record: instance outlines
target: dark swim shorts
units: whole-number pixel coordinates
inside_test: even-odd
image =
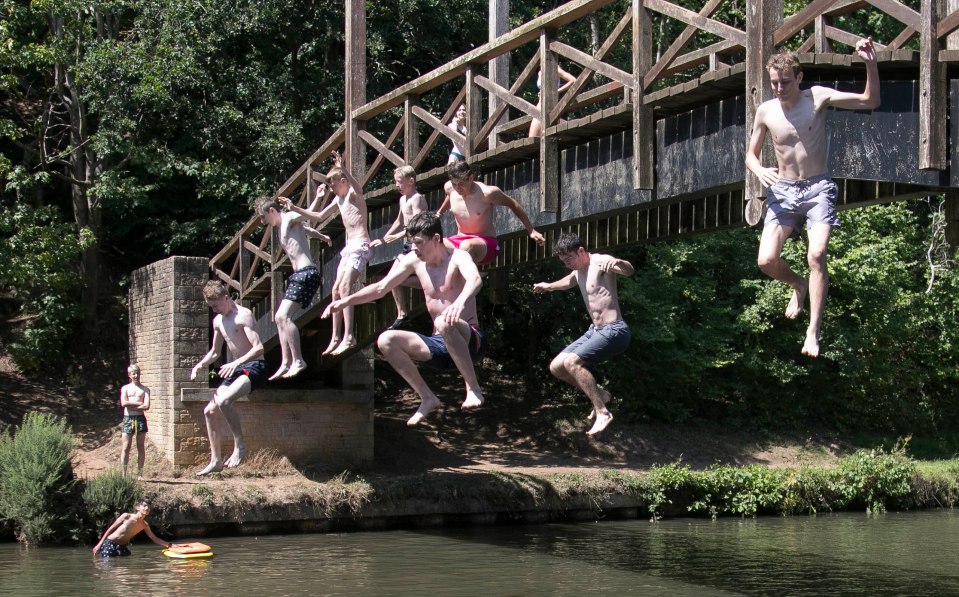
[[[102,557],[130,556],[131,552],[126,545],[120,545],[109,539],[105,538],[102,543],[99,553]]]
[[[128,434],[148,433],[147,421],[145,415],[125,415],[122,422],[122,433]]]
[[[314,266],[307,266],[291,274],[288,279],[284,299],[299,303],[304,309],[308,308],[321,284],[321,277],[318,269]]]
[[[439,370],[449,370],[457,368],[441,335],[428,336],[417,334],[426,344],[432,357],[423,364],[428,367]],[[471,359],[474,363],[483,357],[488,347],[488,343],[484,333],[477,326],[471,326],[471,335],[469,343],[469,352]]]
[[[229,385],[244,375],[249,376],[251,383],[251,389],[255,389],[262,386],[266,381],[266,370],[267,364],[265,360],[257,360],[248,362],[242,364],[235,369],[233,374],[222,382],[220,386]]]

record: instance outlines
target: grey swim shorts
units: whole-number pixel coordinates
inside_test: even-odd
[[[766,201],[767,209],[764,226],[776,224],[793,228],[796,236],[803,220],[805,220],[807,229],[816,224],[826,224],[833,227],[840,225],[836,212],[836,202],[839,188],[829,175],[825,174],[806,179],[794,180],[783,179],[768,189]]]
[[[592,324],[581,337],[565,348],[562,352],[576,354],[588,365],[596,365],[625,351],[629,346],[631,339],[631,331],[625,321],[619,320],[599,327]]]

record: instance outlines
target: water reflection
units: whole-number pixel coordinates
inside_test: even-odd
[[[671,520],[653,524],[643,521],[395,532],[209,539],[216,555],[206,560],[170,560],[148,542],[138,543],[131,558],[92,559],[88,549],[26,549],[14,544],[0,544],[0,583],[5,593],[21,595],[209,595],[220,594],[247,595],[526,595],[604,593],[654,595],[959,595],[959,575],[954,570],[954,555],[959,549],[959,516],[948,511],[879,516],[848,515],[737,520]]]

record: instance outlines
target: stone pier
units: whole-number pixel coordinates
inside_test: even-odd
[[[148,438],[176,468],[200,466],[209,461],[209,445],[202,411],[216,386],[207,381],[190,381],[190,370],[210,347],[212,313],[202,300],[201,288],[209,278],[209,260],[197,257],[171,257],[132,272],[129,299],[130,334],[129,343],[130,360],[141,366],[142,380],[152,390],[152,406],[147,415],[150,430]],[[372,349],[365,349],[342,362],[342,388],[314,387],[308,382],[286,382],[275,388],[268,385],[239,400],[238,407],[245,438],[251,450],[271,448],[300,466],[361,470],[371,467],[373,458],[373,382]],[[232,436],[224,429],[223,451],[227,457],[232,449]]]

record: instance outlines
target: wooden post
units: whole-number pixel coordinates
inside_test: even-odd
[[[467,158],[472,157],[480,141],[475,135],[482,125],[481,88],[475,83],[476,69],[472,64],[467,66],[466,73],[466,92],[465,96],[466,118],[466,142],[464,147]]]
[[[655,124],[652,107],[644,103],[645,91],[644,80],[653,63],[652,46],[652,29],[651,20],[642,0],[632,0],[632,54],[634,80],[632,98],[632,107],[633,131],[632,135],[633,153],[633,189],[653,189],[655,185]]]
[[[509,0],[489,0],[489,42],[509,31]],[[488,77],[491,81],[504,88],[508,89],[510,85],[509,81],[510,57],[508,53],[492,59],[489,63]],[[499,139],[497,131],[498,125],[493,128],[488,137],[488,147],[492,149],[499,145]],[[503,102],[493,94],[489,94],[489,114],[493,114]],[[498,123],[503,123],[508,119],[505,113]]]
[[[559,156],[558,141],[554,135],[549,134],[548,130],[552,123],[549,119],[549,115],[558,100],[558,63],[555,55],[549,48],[552,34],[543,28],[540,33],[540,53],[541,83],[539,107],[542,126],[540,141],[540,211],[557,213],[559,210]]]
[[[405,123],[403,143],[404,151],[403,155],[406,164],[411,165],[414,159],[418,154],[420,150],[420,143],[418,131],[418,125],[419,121],[413,112],[413,108],[417,103],[417,97],[412,95],[407,95],[404,100],[404,115]]]
[[[942,170],[947,169],[946,134],[947,92],[946,65],[939,60],[940,43],[936,34],[939,17],[943,13],[944,0],[921,0],[920,39],[920,62],[919,85],[920,95],[919,124],[920,128],[919,169]]]
[[[829,24],[829,17],[822,15],[820,15],[815,18],[814,29],[814,51],[817,53],[827,53],[831,52],[831,43],[826,34],[826,28]]]
[[[768,73],[765,64],[768,58],[774,51],[773,34],[783,17],[783,0],[747,0],[746,15],[746,33],[747,37],[746,58],[746,131],[747,139],[751,132],[757,109],[763,102],[772,97]],[[747,222],[751,225],[757,225],[761,217],[765,194],[758,178],[746,169],[745,196],[747,203],[745,214]],[[767,135],[767,141],[763,149],[761,159],[764,165],[775,164],[775,156],[772,150],[771,141]],[[746,147],[745,139],[742,148]]]
[[[366,5],[365,0],[346,0],[345,30],[345,88],[346,146],[345,165],[357,179],[362,179],[366,170],[366,146],[357,133],[366,124],[356,121],[352,116],[352,111],[366,103]]]

